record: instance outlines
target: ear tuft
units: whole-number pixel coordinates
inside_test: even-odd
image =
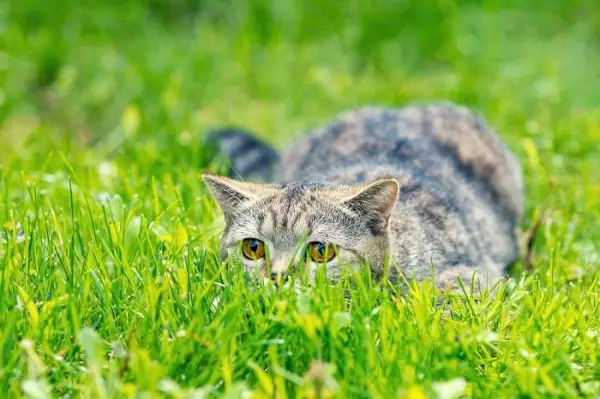
[[[351,196],[343,200],[341,203],[357,213],[369,217],[374,217],[380,220],[386,225],[396,205],[399,194],[399,184],[396,178],[390,177],[385,177],[359,187]]]

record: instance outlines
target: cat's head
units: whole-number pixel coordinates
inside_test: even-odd
[[[231,258],[235,261],[241,261],[247,271],[259,271],[263,277],[275,279],[293,272],[301,263],[312,279],[318,267],[325,265],[327,278],[334,281],[339,278],[342,265],[358,265],[367,263],[375,270],[382,270],[389,246],[389,220],[398,199],[399,184],[396,179],[389,177],[378,179],[366,184],[343,186],[324,183],[300,182],[281,185],[242,182],[219,176],[204,173],[203,178],[224,215],[226,226],[221,238],[221,259]]]

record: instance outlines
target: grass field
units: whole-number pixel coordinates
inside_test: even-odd
[[[307,0],[189,1],[123,0],[46,2],[25,0],[0,2],[0,397],[62,398],[85,397],[259,398],[304,397],[431,398],[484,397],[600,397],[600,8],[595,1],[473,1]],[[467,295],[451,297],[445,307],[435,307],[438,293],[427,283],[413,286],[406,294],[358,275],[356,285],[319,283],[315,289],[301,293],[248,286],[236,265],[220,265],[216,258],[222,219],[200,178],[201,172],[226,170],[202,148],[202,134],[213,125],[237,124],[254,130],[278,146],[349,107],[375,103],[391,105],[446,98],[481,111],[523,162],[526,178],[527,215],[522,228],[527,229],[540,211],[546,214],[535,248],[535,269],[526,275],[518,265],[511,281],[496,298],[476,302]]]

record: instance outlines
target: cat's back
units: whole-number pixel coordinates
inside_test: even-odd
[[[311,180],[336,180],[350,183],[368,180],[380,174],[407,175],[427,182],[439,191],[457,194],[456,190],[465,185],[477,191],[487,200],[492,201],[502,210],[517,218],[521,216],[523,205],[523,184],[520,165],[514,156],[482,118],[467,108],[448,102],[409,105],[403,108],[394,108],[370,106],[354,109],[340,114],[329,123],[296,141],[283,155],[277,175],[280,181]]]
[[[467,108],[450,103],[434,103],[408,106],[404,108],[364,107],[342,113],[331,122],[294,143],[283,155],[276,175],[278,180],[284,182],[314,180],[348,184],[365,182],[385,176],[394,176],[400,184],[399,199],[391,221],[392,254],[395,260],[403,265],[404,270],[419,275],[426,275],[431,260],[439,271],[452,270],[459,265],[480,265],[498,276],[502,268],[512,263],[519,256],[516,229],[523,210],[523,184],[520,166],[515,157],[481,118]]]

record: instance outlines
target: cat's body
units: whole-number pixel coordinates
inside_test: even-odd
[[[264,186],[234,182],[233,191],[246,195],[248,201],[237,202],[230,212],[224,209],[227,223],[222,245],[222,257],[232,254],[234,243],[246,236],[258,238],[293,265],[298,259],[297,252],[290,252],[302,231],[325,230],[311,239],[331,243],[347,251],[345,258],[351,262],[368,261],[377,276],[383,269],[383,253],[389,253],[393,265],[390,269],[390,279],[397,280],[399,273],[422,280],[434,273],[439,286],[454,286],[457,275],[467,284],[476,270],[479,278],[494,283],[503,277],[505,269],[519,257],[517,226],[523,210],[523,182],[519,163],[481,119],[465,108],[448,103],[415,105],[400,109],[364,107],[341,114],[333,122],[293,143],[279,158],[242,133],[212,136],[221,138],[221,150],[232,159],[233,172],[250,177],[256,169],[266,178],[265,164],[272,164],[276,184]],[[221,208],[233,192],[223,196],[221,178],[209,177],[207,181]],[[340,264],[328,264],[328,275],[334,279],[339,273]],[[278,272],[288,271],[287,266],[278,266]],[[257,195],[247,195],[249,189]]]

